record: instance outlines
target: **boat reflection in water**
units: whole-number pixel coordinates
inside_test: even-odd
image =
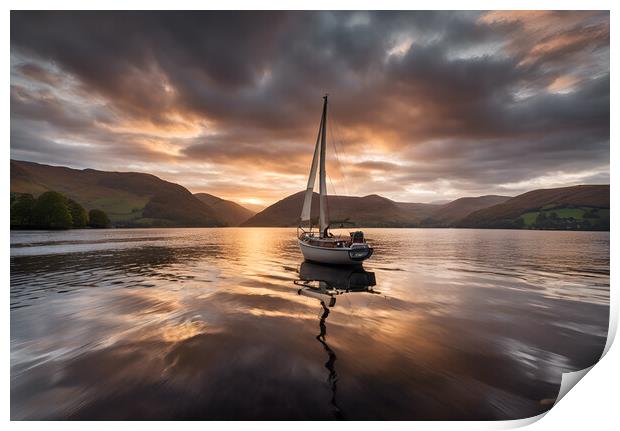
[[[358,292],[364,292],[374,294],[379,294],[374,288],[376,281],[374,272],[365,271],[362,266],[327,266],[306,261],[301,264],[299,271],[299,279],[293,282],[299,287],[297,294],[319,300],[322,308],[319,325],[320,332],[315,338],[320,342],[328,356],[325,367],[328,371],[328,382],[332,395],[330,402],[333,408],[334,416],[338,419],[344,419],[344,416],[336,401],[337,375],[335,368],[336,354],[327,342],[327,329],[326,322],[330,312],[330,308],[335,306],[337,297],[344,294]]]
[[[298,294],[300,295],[315,298],[332,308],[336,303],[336,297],[343,294],[354,292],[366,292],[376,294],[380,293],[374,290],[376,283],[374,272],[368,272],[361,266],[336,266],[322,265],[306,261],[301,264],[299,271],[299,279],[293,282],[300,287]]]

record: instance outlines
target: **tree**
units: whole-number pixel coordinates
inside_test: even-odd
[[[546,223],[547,219],[547,217],[545,213],[541,211],[542,212],[539,212],[536,218],[535,224],[540,227],[544,225]]]
[[[584,213],[583,218],[596,219],[600,218],[600,216],[598,210],[599,209],[593,208],[588,210]]]
[[[10,223],[12,227],[19,227],[23,228],[32,226],[33,222],[33,212],[36,202],[35,198],[30,194],[20,194],[13,199],[11,206]]]
[[[39,227],[49,229],[67,229],[71,227],[72,223],[72,217],[67,204],[67,199],[60,193],[52,191],[48,191],[40,195],[36,201],[33,212],[34,224]]]
[[[85,227],[88,223],[88,215],[85,209],[78,203],[68,198],[67,202],[68,208],[71,214],[72,218],[72,227],[77,228],[81,228]]]
[[[89,225],[94,228],[105,228],[110,226],[110,221],[108,217],[104,211],[96,209],[92,209],[89,213]]]

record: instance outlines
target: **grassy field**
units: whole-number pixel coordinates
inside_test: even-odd
[[[148,201],[149,197],[140,197],[136,196],[131,198],[119,197],[111,197],[101,198],[88,202],[89,207],[101,209],[107,213],[109,217],[113,222],[124,221],[129,221],[139,219],[142,217],[142,210]]]
[[[561,219],[567,219],[571,218],[575,220],[580,221],[591,217],[585,217],[593,211],[596,211],[601,219],[609,218],[609,209],[597,209],[586,207],[581,207],[577,208],[565,208],[545,209],[542,211],[527,212],[519,217],[523,219],[525,226],[533,226],[535,223],[538,215],[542,212],[549,218],[553,212]],[[596,217],[591,219],[596,220]]]

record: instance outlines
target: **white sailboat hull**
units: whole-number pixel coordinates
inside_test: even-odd
[[[368,258],[372,255],[372,248],[366,246],[362,247],[344,247],[336,248],[322,247],[310,245],[301,240],[298,240],[301,251],[305,259],[309,261],[326,264],[341,265],[358,265]],[[355,257],[357,255],[360,257]]]

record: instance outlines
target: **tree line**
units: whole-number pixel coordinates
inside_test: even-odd
[[[30,194],[11,194],[11,229],[63,229],[91,227],[96,228],[105,228],[110,226],[110,220],[105,212],[94,208],[88,212],[78,203],[58,192],[48,191],[43,193],[37,198]]]
[[[561,217],[555,212],[546,213],[541,211],[537,216],[535,222],[531,227],[545,229],[574,230],[609,230],[610,227],[609,220],[601,217],[597,209],[590,209],[583,214],[583,219],[576,219],[572,217]]]

